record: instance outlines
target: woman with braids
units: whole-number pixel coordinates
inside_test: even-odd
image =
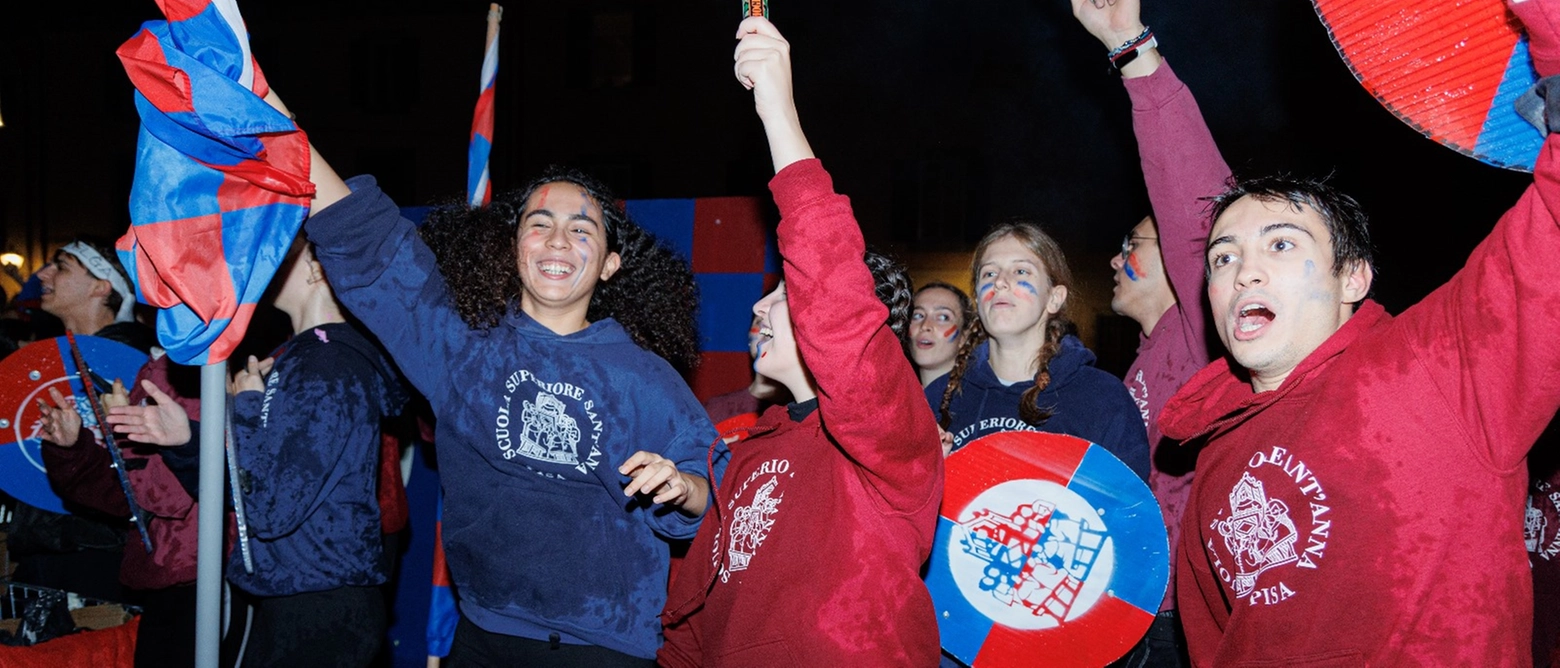
[[[449,657],[450,666],[525,665],[651,666],[660,641],[658,614],[665,601],[669,560],[667,540],[692,538],[709,500],[705,476],[707,448],[717,436],[700,405],[669,362],[692,364],[696,350],[694,285],[690,270],[626,217],[607,190],[581,174],[556,169],[487,208],[442,208],[431,223],[445,235],[466,235],[467,247],[442,240],[443,264],[368,175],[345,182],[311,149],[311,178],[318,189],[305,230],[339,298],[383,343],[408,379],[426,396],[437,419],[440,474],[445,501],[442,537],[461,612]]]
[[[866,249],[848,200],[838,194],[800,129],[792,97],[788,45],[766,18],[748,18],[740,25],[736,77],[754,92],[755,105],[767,133],[776,174],[770,185],[781,216],[777,242],[784,261],[784,282],[754,305],[763,339],[754,370],[786,386],[796,403],[771,407],[733,448],[731,462],[716,488],[713,508],[679,569],[664,615],[666,642],[658,656],[665,667],[930,666],[938,660],[938,637],[933,606],[918,571],[930,552],[942,488],[942,471],[935,424],[903,348],[912,286],[900,267]]]
[[[1149,468],[1148,443],[1140,412],[1119,379],[1093,366],[1096,356],[1068,331],[1072,327],[1064,311],[1072,281],[1066,259],[1056,242],[1035,223],[1015,221],[995,226],[977,245],[972,264],[978,315],[959,351],[951,373],[926,387],[926,398],[937,411],[946,449],[957,450],[976,438],[1001,431],[1025,430],[1061,433],[1084,438],[1107,449],[1146,480]]]
[[[912,359],[916,364],[922,385],[927,385],[951,371],[962,343],[968,338],[966,325],[975,319],[974,308],[968,296],[955,286],[938,280],[922,286],[914,293],[910,329]]]

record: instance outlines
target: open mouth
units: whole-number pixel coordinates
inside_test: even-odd
[[[544,261],[537,264],[540,273],[545,276],[551,278],[562,278],[567,277],[573,274],[576,268],[571,265],[566,263],[554,261]]]
[[[766,339],[773,339],[773,333],[772,329],[767,326],[761,326],[758,331],[758,335]]]
[[[1235,325],[1235,335],[1238,340],[1247,340],[1254,338],[1274,320],[1276,316],[1274,312],[1264,304],[1256,301],[1243,306],[1238,310]]]
[[[922,350],[927,350],[933,348],[936,342],[931,339],[927,338],[921,338],[914,341],[915,348]]]

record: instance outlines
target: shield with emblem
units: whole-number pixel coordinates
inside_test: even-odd
[[[39,508],[59,513],[68,512],[49,484],[41,454],[39,399],[52,403],[47,389],[55,386],[61,394],[75,397],[84,428],[98,430],[96,418],[87,401],[66,336],[30,343],[0,361],[0,489],[21,501]],[[128,385],[148,359],[146,355],[125,344],[93,336],[77,336],[76,341],[88,366],[96,376],[109,383],[117,379]]]
[[[1159,506],[1145,483],[1112,453],[1083,439],[1059,434],[1014,431],[985,436],[947,457],[944,496],[926,582],[937,612],[943,650],[964,664],[978,668],[1031,665],[1100,667],[1122,656],[1146,633],[1163,599],[1169,575],[1168,539]]]

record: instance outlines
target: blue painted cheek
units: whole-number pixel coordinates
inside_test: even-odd
[[[1038,290],[1031,284],[1024,281],[1020,281],[1015,284],[1024,289],[1028,292],[1035,296],[1038,296]]]
[[[978,289],[981,301],[989,301],[994,294],[994,283],[988,283],[981,285]]]
[[[1131,281],[1135,282],[1139,280],[1138,276],[1130,264],[1123,265],[1125,276]]]
[[[1313,274],[1315,270],[1315,266],[1313,260],[1306,260],[1304,264],[1304,268],[1305,276],[1309,277]]]

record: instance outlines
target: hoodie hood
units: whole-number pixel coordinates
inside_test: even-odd
[[[1364,334],[1391,321],[1391,316],[1376,302],[1367,300],[1361,304],[1352,317],[1320,346],[1303,359],[1278,388],[1258,394],[1251,389],[1249,377],[1243,369],[1233,369],[1228,355],[1216,360],[1192,377],[1166,404],[1160,418],[1160,429],[1165,436],[1182,442],[1232,428],[1289,394],[1323,369]]]
[[[389,360],[389,356],[381,350],[377,343],[348,323],[331,323],[313,327],[294,337],[289,346],[317,345],[321,344],[343,346],[360,355],[372,365],[380,382],[382,391],[377,394],[381,399],[380,412],[387,416],[397,415],[409,400],[409,393],[398,369]]]
[[[1047,364],[1051,379],[1046,389],[1041,392],[1040,406],[1046,406],[1044,397],[1067,384],[1083,367],[1093,367],[1097,359],[1096,355],[1085,347],[1079,339],[1071,334],[1062,338],[1060,349]],[[966,387],[975,386],[986,390],[1021,395],[1033,385],[1033,377],[1011,385],[1005,385],[995,374],[989,362],[989,340],[975,347],[964,381]]]

